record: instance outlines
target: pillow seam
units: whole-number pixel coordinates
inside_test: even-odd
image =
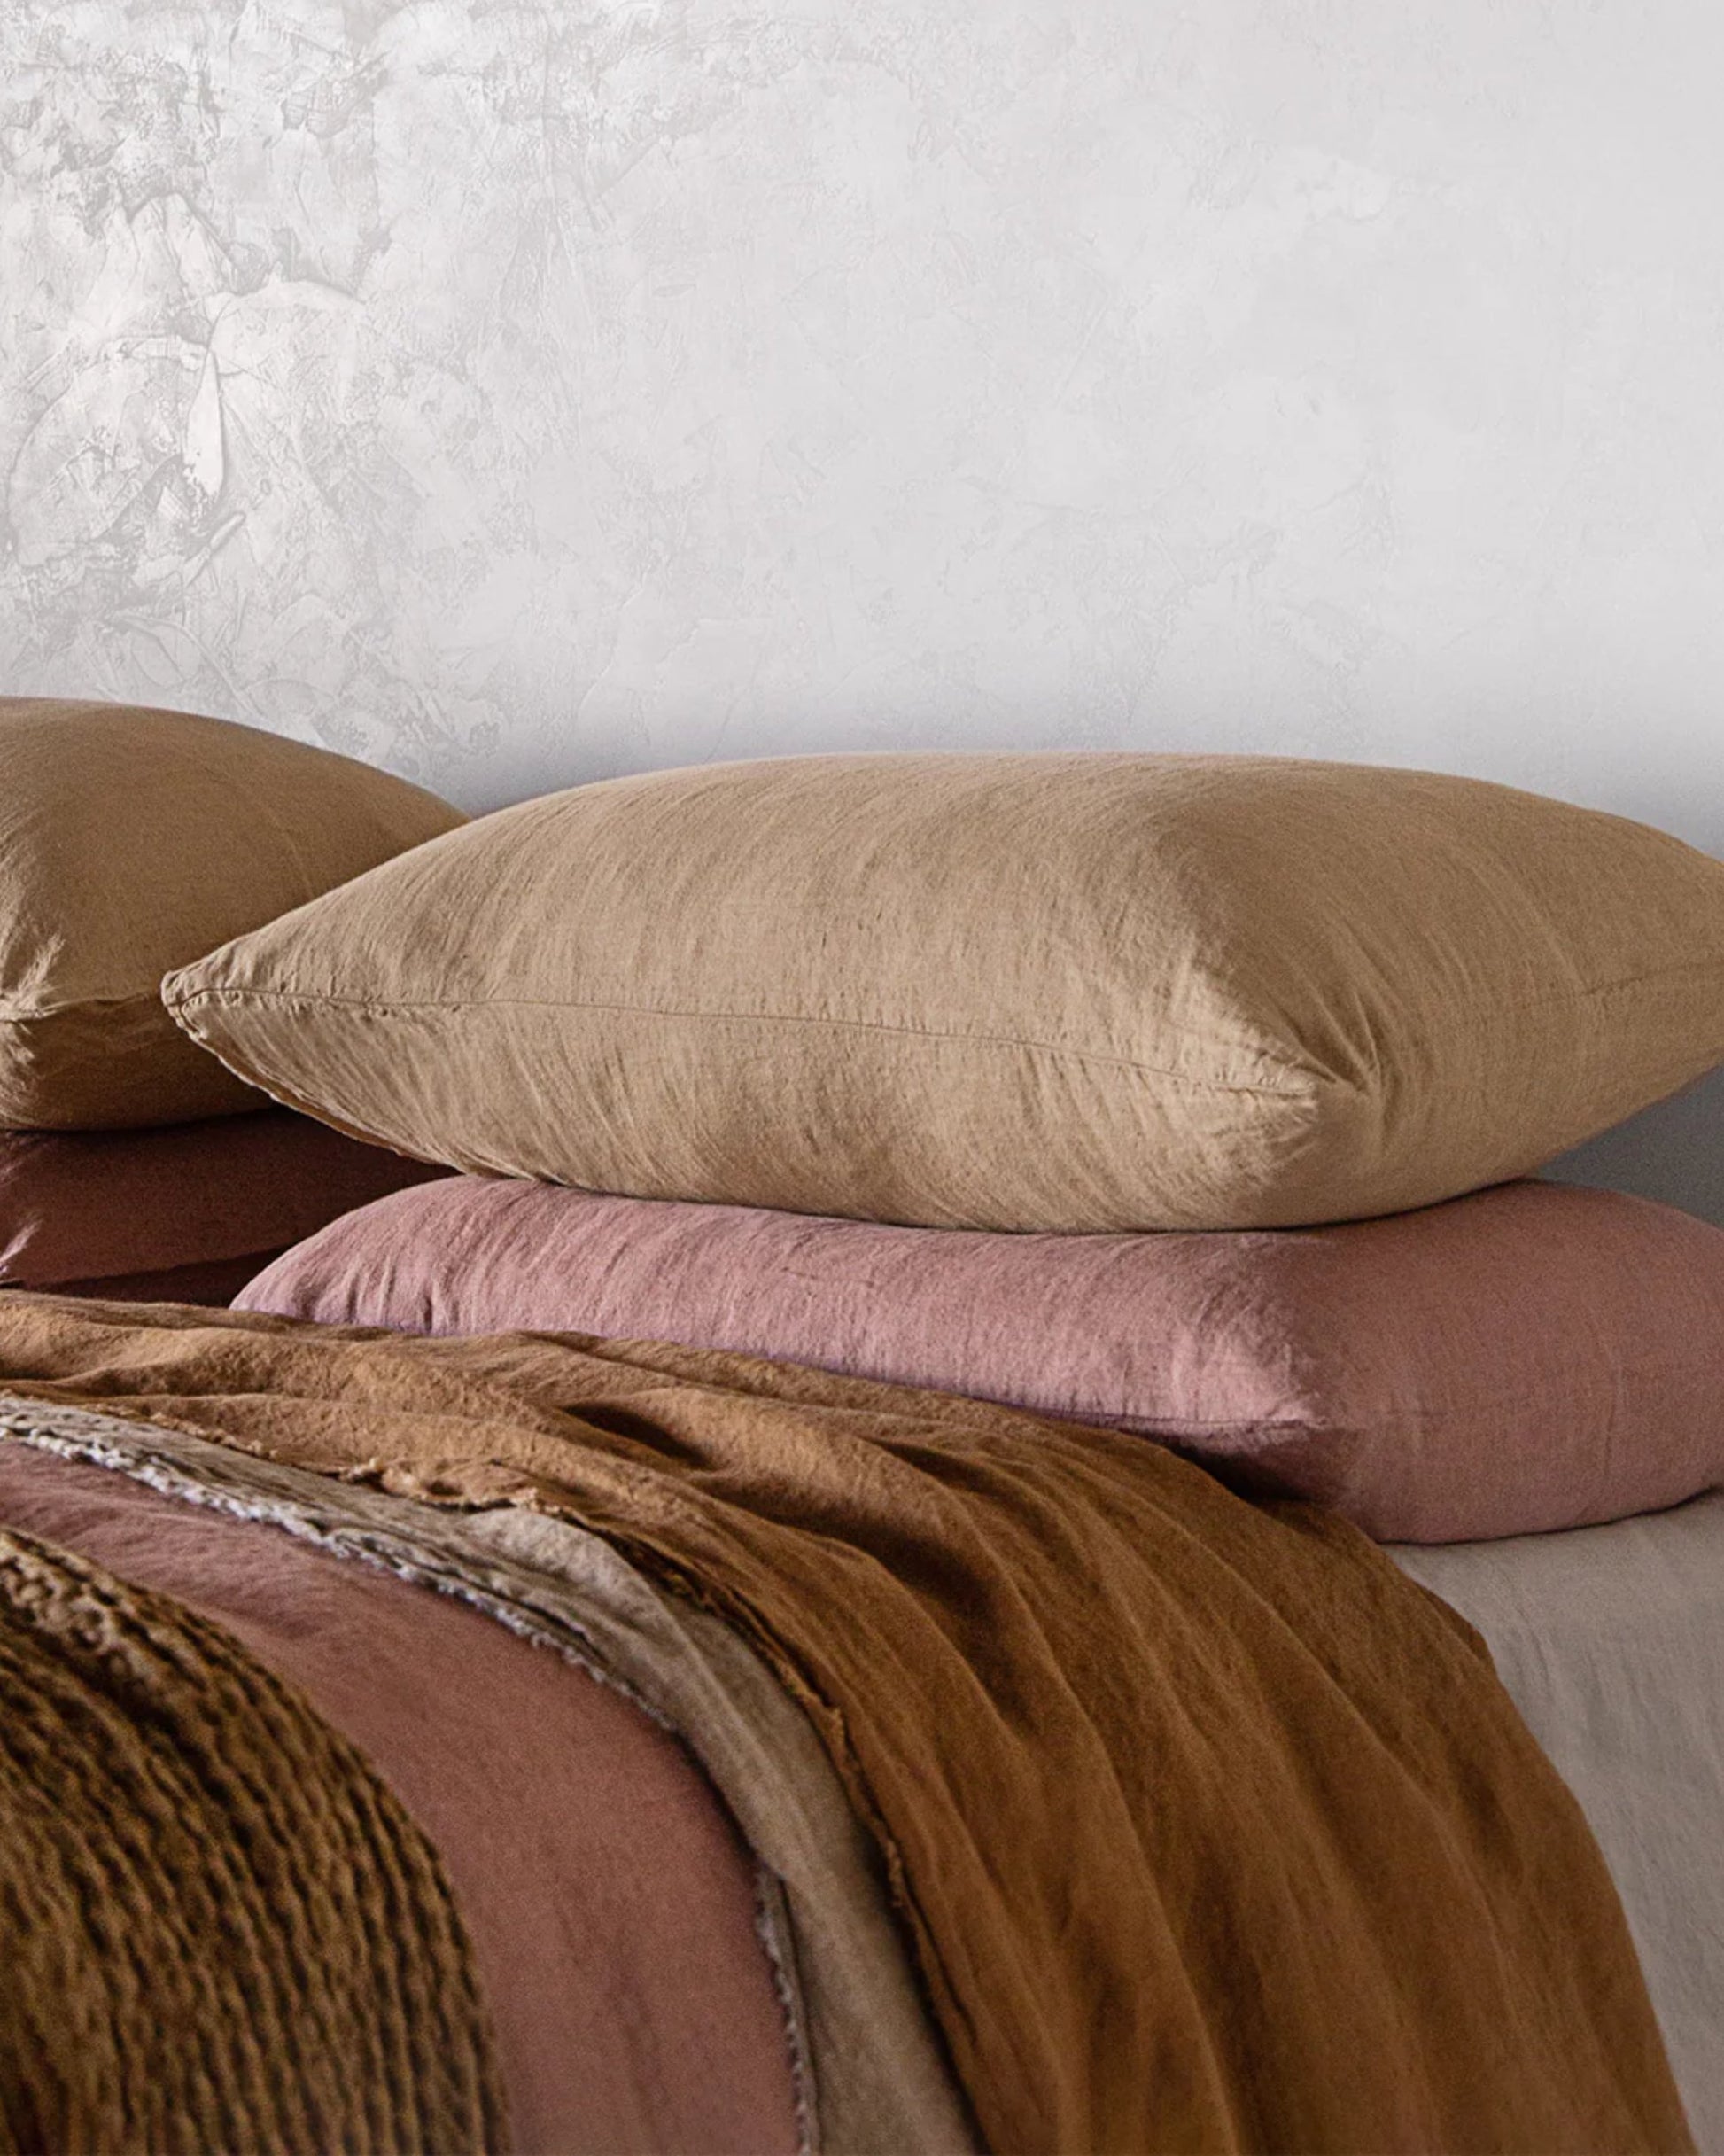
[[[489,997],[470,1000],[377,1000],[271,989],[204,989],[166,1001],[175,1017],[190,1019],[198,1004],[242,1005],[252,1001],[353,1011],[382,1020],[407,1014],[473,1012],[495,1008],[580,1012],[718,1024],[813,1026],[839,1031],[879,1032],[900,1038],[979,1047],[1018,1049],[1081,1062],[1107,1065],[1199,1090],[1285,1101],[1309,1100],[1317,1088],[1335,1082],[1327,1073],[1296,1064],[1276,1065],[1306,1083],[1288,1086],[1234,1085],[1171,1070],[1125,1056],[1013,1036],[941,1031],[880,1021],[840,1018],[804,1013],[743,1013],[661,1008],[610,1002]]]

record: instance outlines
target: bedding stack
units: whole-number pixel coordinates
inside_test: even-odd
[[[421,790],[353,760],[207,718],[100,704],[0,699],[0,1284],[136,1300],[222,1303],[268,1258],[344,1211],[440,1172],[277,1107],[188,1040],[162,1009],[159,985],[165,971],[463,821],[458,812]]]
[[[447,831],[175,969],[161,990],[175,1021],[240,1081],[341,1132],[459,1172],[351,1212],[280,1259],[221,1313],[20,1296],[0,1306],[0,1474],[21,1579],[37,1532],[68,1546],[67,1593],[126,1600],[100,1568],[227,1612],[218,1572],[223,1514],[433,1588],[575,1662],[677,1733],[719,1793],[756,1866],[752,2000],[777,1999],[793,2081],[750,2101],[739,2145],[857,2150],[1681,2150],[1724,2120],[1708,2020],[1681,2020],[1717,1959],[1704,1876],[1687,1932],[1614,1855],[1608,1776],[1580,1802],[1602,1701],[1536,1742],[1473,1629],[1358,1530],[1443,1538],[1553,1527],[1677,1503],[1719,1476],[1712,1416],[1724,1237],[1653,1207],[1526,1180],[1545,1159],[1724,1058],[1724,869],[1654,832],[1498,789],[1422,774],[1269,761],[1090,757],[802,759],[607,782]],[[595,2130],[579,2046],[524,2036],[519,1993],[555,1991],[487,1921],[471,1936],[524,2146],[730,2145]],[[604,2063],[654,2051],[660,2023],[629,1982],[586,1981]],[[549,1828],[511,1779],[507,1740],[485,1748],[486,1845]],[[291,1605],[299,1632],[370,1638],[334,1586]],[[454,1815],[441,1845],[469,1914],[486,1907]],[[90,1475],[184,1505],[167,1526],[89,1486]],[[563,2060],[557,2131],[524,2059]],[[650,1828],[649,1780],[633,1776],[611,1811]],[[616,1917],[581,1927],[625,1971]],[[439,1716],[396,1711],[370,1722],[435,1735]]]
[[[260,1273],[241,1308],[447,1335],[532,1327],[721,1348],[986,1399],[1162,1440],[1251,1493],[1316,1498],[1380,1537],[1438,1542],[1566,1528],[1676,1504],[1724,1478],[1724,1234],[1667,1207],[1526,1179],[1543,1162],[1724,1060],[1724,868],[1659,832],[1507,789],[1429,774],[1265,759],[1050,755],[804,758],[628,778],[531,802],[455,831],[172,975],[163,992],[180,1024],[243,1077],[338,1128],[466,1172],[350,1214]]]

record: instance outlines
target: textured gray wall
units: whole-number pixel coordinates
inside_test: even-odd
[[[942,743],[1248,747],[1431,763],[1647,815],[1723,852],[1724,201],[1724,12],[1712,0],[768,0],[453,1],[0,0],[0,643],[6,686],[160,700],[283,728],[412,772],[473,806],[619,768],[801,747]]]

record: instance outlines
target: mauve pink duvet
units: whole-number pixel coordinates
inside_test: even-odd
[[[160,1495],[121,1474],[0,1444],[0,1521],[85,1553],[125,1579],[167,1592],[228,1627],[269,1667],[303,1689],[330,1724],[358,1743],[441,1852],[467,1922],[496,2028],[518,2150],[529,2156],[651,2151],[794,2152],[798,2136],[784,2021],[756,1923],[753,1866],[718,1799],[680,1746],[615,1691],[458,1601],[258,1526]]]

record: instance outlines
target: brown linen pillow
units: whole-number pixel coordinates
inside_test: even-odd
[[[196,1047],[167,1017],[159,997],[163,972],[465,821],[459,812],[421,789],[353,759],[240,726],[183,713],[89,703],[0,699],[0,1127],[93,1130],[173,1122],[262,1106],[258,1095]]]
[[[1724,866],[1652,829],[1491,784],[1403,770],[1257,759],[1037,754],[830,757],[738,764],[605,781],[490,815],[177,971],[163,991],[179,1022],[246,1078],[337,1125],[454,1166],[610,1190],[939,1226],[1071,1231],[1288,1226],[1398,1211],[1524,1172],[1724,1060]]]
[[[223,1303],[274,1256],[352,1209],[447,1172],[353,1140],[284,1109],[267,1106],[262,1112],[151,1130],[89,1132],[0,1132],[0,1286],[92,1294],[112,1298]]]
[[[62,1280],[55,1289],[31,1289],[58,1296],[89,1296],[91,1303],[188,1303],[222,1312],[272,1258],[283,1254],[277,1250],[265,1250],[255,1257],[215,1257],[206,1265],[170,1265],[162,1272],[115,1272],[97,1280]]]
[[[225,1308],[279,1252],[268,1252],[168,1268],[159,1272],[123,1274],[58,1283],[50,1293],[101,1301],[162,1304]]]
[[[1380,1538],[1440,1542],[1545,1531],[1671,1506],[1724,1480],[1724,1232],[1689,1215],[1615,1192],[1522,1181],[1390,1218],[1296,1231],[1068,1236],[933,1231],[736,1208],[613,1197],[520,1181],[455,1178],[352,1211],[279,1258],[237,1293],[238,1307],[291,1318],[444,1335],[563,1331],[719,1349],[997,1402],[1159,1439],[1249,1491],[1321,1501]]]

